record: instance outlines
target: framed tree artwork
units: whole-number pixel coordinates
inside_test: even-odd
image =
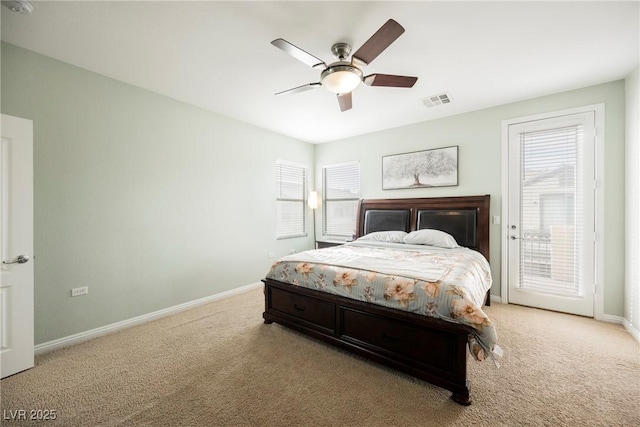
[[[458,186],[458,146],[451,146],[442,148],[386,156],[382,158],[383,183],[383,190],[396,189],[437,187],[444,186]]]

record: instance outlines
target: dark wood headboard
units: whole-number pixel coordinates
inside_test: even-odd
[[[402,230],[408,232],[426,228],[442,230],[452,235],[460,245],[479,251],[489,261],[489,227],[490,195],[476,196],[393,199],[365,199],[360,201],[357,222],[357,238],[374,231]]]

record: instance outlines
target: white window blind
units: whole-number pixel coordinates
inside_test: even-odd
[[[580,266],[584,228],[589,225],[583,223],[583,185],[580,171],[583,167],[580,152],[582,144],[582,126],[571,126],[554,129],[520,133],[521,163],[521,178],[520,182],[521,200],[521,219],[520,284],[521,288],[539,292],[569,296],[581,296],[584,291],[582,272],[586,266]]]
[[[276,162],[276,238],[280,239],[284,238],[297,237],[306,235],[306,211],[307,168],[303,166],[284,162]]]
[[[353,162],[340,164],[323,167],[323,235],[351,237],[355,231],[356,225],[358,204],[360,197],[360,168],[359,163]]]

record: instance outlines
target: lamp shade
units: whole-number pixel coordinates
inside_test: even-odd
[[[318,195],[317,191],[310,191],[309,194],[308,201],[308,205],[310,209],[317,209],[318,207]]]

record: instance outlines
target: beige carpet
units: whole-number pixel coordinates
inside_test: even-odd
[[[56,410],[57,420],[30,424],[45,426],[370,426],[640,426],[640,353],[638,343],[620,326],[584,318],[509,305],[495,304],[486,309],[497,325],[505,355],[499,370],[490,362],[469,361],[473,405],[465,408],[448,399],[451,393],[313,340],[275,324],[262,324],[263,290],[253,291],[37,357],[35,368],[1,381],[2,425],[29,425],[29,422],[8,420],[16,410]]]

